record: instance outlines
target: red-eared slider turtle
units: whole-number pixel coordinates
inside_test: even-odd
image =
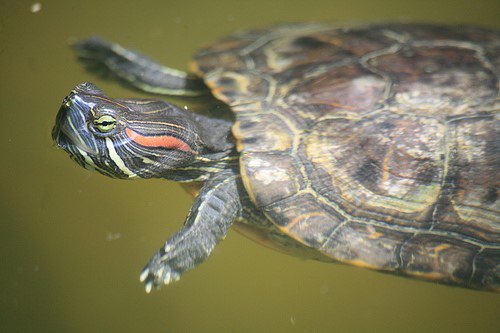
[[[165,243],[149,262],[141,275],[147,289],[176,280],[185,272],[205,260],[233,223],[252,237],[291,253],[470,288],[499,291],[500,261],[500,206],[498,198],[500,167],[499,78],[500,32],[476,27],[405,24],[382,24],[339,28],[322,24],[292,24],[234,34],[205,48],[196,55],[189,74],[165,67],[145,56],[95,37],[75,44],[80,56],[105,68],[133,86],[152,93],[187,96],[212,93],[214,105],[226,103],[235,118],[197,114],[156,99],[111,99],[92,83],[79,84],[63,101],[52,137],[78,164],[116,178],[164,178],[181,182],[204,182],[182,229]]]

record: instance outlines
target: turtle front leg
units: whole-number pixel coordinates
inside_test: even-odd
[[[152,93],[170,95],[194,96],[205,95],[209,93],[208,89],[200,78],[184,72],[161,65],[150,58],[138,52],[126,49],[117,44],[109,42],[99,37],[92,37],[78,42],[72,45],[82,60],[90,64],[90,68],[103,70],[103,69],[110,72],[126,82],[141,90]]]
[[[225,237],[228,230],[236,218],[241,217],[242,205],[240,199],[240,194],[243,190],[240,177],[232,170],[225,170],[217,174],[205,183],[195,200],[182,229],[168,240],[151,259],[142,272],[140,278],[145,284],[146,292],[150,292],[153,287],[158,287],[162,284],[168,284],[179,279],[181,275],[207,259],[216,244]]]

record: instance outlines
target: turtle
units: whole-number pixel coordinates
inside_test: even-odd
[[[76,86],[63,101],[52,132],[53,140],[79,165],[117,179],[161,178],[184,183],[196,196],[182,228],[162,245],[139,275],[147,291],[178,280],[181,275],[207,259],[216,244],[224,238],[231,226],[264,245],[296,256],[351,265],[454,286],[499,292],[500,288],[500,204],[498,198],[500,167],[499,99],[500,31],[483,27],[417,23],[390,22],[343,25],[324,23],[292,23],[240,31],[200,48],[187,72],[169,68],[141,53],[94,36],[73,44],[81,60],[146,93],[192,98],[204,95],[204,112],[194,112],[158,98],[111,98],[89,81]]]

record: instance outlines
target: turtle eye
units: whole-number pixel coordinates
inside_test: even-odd
[[[109,115],[103,115],[93,121],[94,126],[99,132],[104,133],[108,133],[112,131],[116,126],[116,119],[113,117]]]

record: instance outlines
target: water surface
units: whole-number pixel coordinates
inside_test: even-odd
[[[148,1],[132,4],[122,1],[41,1],[40,5],[27,1],[0,1],[0,176],[0,248],[2,259],[0,270],[0,332],[236,332],[324,332],[371,331],[496,332],[500,331],[500,296],[493,294],[440,286],[391,276],[350,267],[301,260],[268,250],[233,232],[216,249],[209,261],[183,277],[182,281],[147,296],[138,280],[139,272],[152,254],[168,236],[178,230],[192,201],[177,185],[163,181],[118,181],[84,171],[51,145],[50,131],[62,98],[79,82],[93,81],[112,96],[146,96],[86,72],[76,60],[68,46],[69,41],[96,34],[138,49],[174,67],[183,69],[198,46],[237,29],[290,21],[354,21],[396,19],[424,21],[473,23],[500,28],[498,1],[322,1],[226,1]]]

